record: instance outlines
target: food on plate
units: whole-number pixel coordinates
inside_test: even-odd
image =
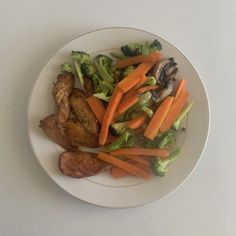
[[[53,91],[53,95],[58,107],[57,118],[59,123],[61,124],[65,122],[68,118],[70,113],[70,107],[69,96],[74,86],[75,81],[73,73],[64,71],[66,72],[62,72],[62,74],[58,75],[57,80],[57,81],[54,86]]]
[[[148,179],[155,175],[163,177],[168,171],[168,166],[177,159],[181,151],[176,145],[177,134],[183,131],[182,126],[183,122],[193,105],[193,102],[189,103],[189,93],[185,79],[177,79],[178,65],[173,57],[167,58],[161,53],[162,45],[157,39],[152,42],[140,43],[130,43],[121,47],[120,53],[110,52],[111,56],[99,54],[92,57],[87,53],[82,51],[72,51],[71,56],[72,63],[65,63],[61,65],[61,70],[53,89],[53,94],[58,109],[56,113],[49,116],[40,121],[40,126],[48,136],[51,139],[66,150],[59,157],[59,167],[62,173],[69,176],[79,178],[92,176],[109,169],[112,177],[116,179],[132,176]],[[82,151],[84,147],[94,148],[91,153]]]
[[[98,141],[98,136],[89,132],[82,123],[77,120],[73,118],[72,118],[65,122],[63,126],[64,128],[64,132],[69,136],[74,143],[79,146],[80,145],[92,148],[98,147],[99,146]]]
[[[52,114],[40,121],[40,126],[48,137],[63,148],[68,151],[75,151],[78,149],[78,145],[74,144],[72,140],[65,132],[64,128],[58,124],[56,115]]]
[[[88,104],[86,100],[86,98],[84,94],[80,89],[76,88],[74,88],[70,96],[70,102],[72,110],[73,113],[78,120],[89,132],[93,134],[97,134],[99,129],[98,124],[98,122],[94,114]]]
[[[104,163],[106,162],[101,161],[97,158],[97,154],[88,152],[70,152],[64,151],[59,157],[59,168],[63,174],[73,177],[79,178],[91,176],[95,175],[101,172],[106,170],[108,168],[108,164]]]

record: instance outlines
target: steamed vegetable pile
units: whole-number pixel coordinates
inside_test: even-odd
[[[109,55],[98,55],[93,58],[85,52],[79,51],[72,51],[71,57],[73,62],[61,65],[61,73],[67,72],[73,74],[79,84],[79,88],[85,95],[87,103],[99,123],[99,128],[98,137],[100,150],[96,157],[105,163],[109,164],[111,173],[114,178],[119,178],[131,175],[145,178],[149,178],[153,175],[163,176],[167,173],[169,165],[176,160],[182,150],[175,148],[176,138],[178,132],[183,132],[182,126],[182,122],[186,117],[193,104],[188,102],[189,93],[186,86],[186,80],[181,79],[177,81],[176,76],[178,69],[177,64],[173,58],[166,58],[161,53],[162,45],[157,39],[152,42],[147,42],[143,44],[136,43],[132,43],[122,46],[119,53],[113,52]]]

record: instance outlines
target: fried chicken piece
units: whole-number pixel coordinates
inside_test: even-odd
[[[70,98],[70,102],[72,109],[73,112],[75,116],[78,120],[89,132],[93,134],[97,134],[99,130],[98,122],[95,116],[89,106],[82,91],[76,88],[74,88],[71,94]]]
[[[63,124],[68,118],[70,113],[70,107],[69,96],[74,86],[75,80],[73,73],[66,72],[62,72],[64,73],[59,75],[58,74],[57,81],[54,86],[53,91],[53,95],[58,107],[57,119],[59,124]]]
[[[101,161],[97,158],[97,154],[93,153],[85,152],[63,152],[59,157],[59,162],[58,164],[59,168],[64,175],[67,175],[75,178],[79,178],[91,176],[95,175],[101,172],[106,170],[109,166],[105,162]]]
[[[98,140],[98,136],[90,133],[82,124],[75,119],[69,119],[68,121],[64,123],[63,127],[66,134],[70,137],[72,141],[78,145],[82,145],[87,147],[94,148],[99,146]]]
[[[89,97],[92,96],[94,96],[92,95],[96,92],[94,92],[93,83],[91,79],[89,78],[85,78],[84,81],[84,86],[86,93]]]
[[[74,144],[72,141],[64,131],[62,127],[59,124],[58,126],[57,117],[53,114],[52,114],[40,121],[40,126],[47,136],[56,143],[64,148],[65,150],[70,151],[77,151],[78,149],[78,145]]]

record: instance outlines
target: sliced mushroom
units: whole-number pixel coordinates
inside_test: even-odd
[[[176,74],[178,69],[177,67],[177,63],[176,62],[175,63],[173,58],[169,58],[162,61],[154,67],[153,74],[156,78],[158,84],[162,85],[168,82],[168,80]]]
[[[161,101],[172,93],[174,87],[174,83],[172,78],[167,82],[165,87],[159,90],[154,90],[152,93],[152,98],[154,102],[159,102]]]

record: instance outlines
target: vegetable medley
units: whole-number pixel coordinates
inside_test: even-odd
[[[78,51],[71,51],[72,63],[65,63],[61,65],[61,71],[56,84],[54,86],[53,94],[58,107],[58,112],[41,121],[40,126],[51,139],[63,147],[66,151],[59,156],[59,169],[66,175],[73,177],[84,177],[97,174],[108,169],[112,177],[116,179],[132,175],[144,178],[149,178],[154,175],[163,176],[167,173],[169,164],[176,160],[181,151],[179,148],[173,150],[178,132],[184,132],[181,124],[193,105],[188,101],[189,93],[184,79],[176,80],[178,68],[174,58],[166,58],[161,54],[162,45],[157,39],[152,42],[132,43],[120,47],[120,53],[112,52],[108,55],[98,55],[92,58],[86,52]],[[100,147],[98,154],[80,151],[80,146],[95,147]],[[73,84],[79,84],[76,89]]]

